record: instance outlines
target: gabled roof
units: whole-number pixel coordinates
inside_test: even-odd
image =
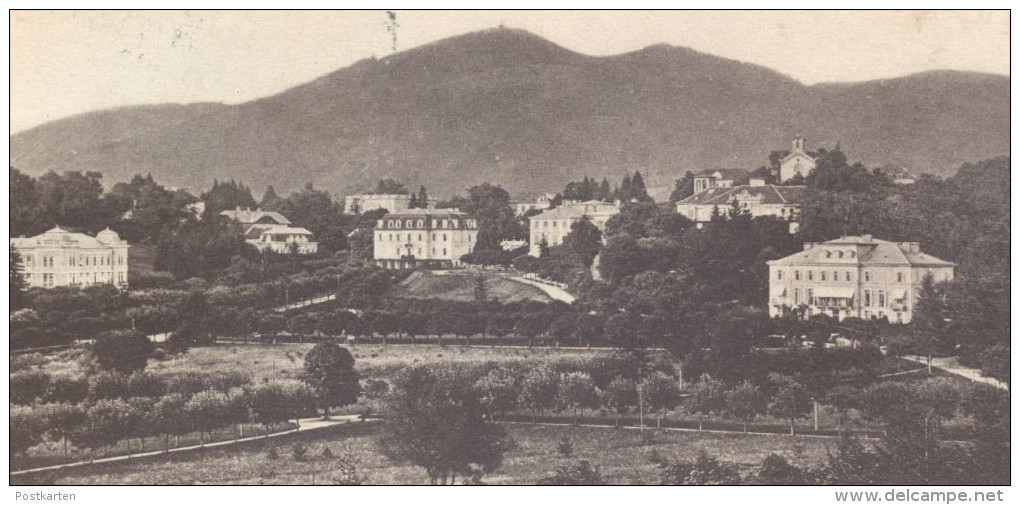
[[[755,186],[742,185],[733,187],[709,188],[680,201],[675,205],[718,205],[722,206],[729,205],[732,200],[748,198],[760,199],[760,204],[801,204],[806,194],[806,186],[779,186],[775,185]]]
[[[306,235],[310,236],[314,234],[308,230],[301,227],[295,227],[287,225],[253,225],[246,233],[246,238],[257,238],[263,235],[268,234]]]
[[[720,179],[740,181],[747,181],[750,177],[750,173],[743,169],[706,169],[694,174],[694,178],[701,178],[710,177],[715,178],[717,173],[722,177]]]
[[[846,260],[844,263],[859,264],[863,266],[873,265],[934,266],[956,266],[952,263],[931,256],[920,251],[917,243],[897,243],[873,238],[869,236],[847,236],[818,244],[808,249],[780,259],[768,262],[771,265],[838,264],[840,259]]]
[[[292,223],[280,213],[272,211],[252,210],[245,209],[243,210],[224,210],[218,215],[226,217],[241,224],[253,224],[261,221],[267,219],[276,224],[286,225]]]
[[[564,204],[529,218],[530,220],[545,219],[577,219],[584,215],[591,216],[610,216],[618,214],[621,208],[618,205],[595,200]]]
[[[780,160],[780,163],[783,163],[797,156],[803,156],[813,161],[817,159],[819,153],[812,151],[792,151],[792,152]]]

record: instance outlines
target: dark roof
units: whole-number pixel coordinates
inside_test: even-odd
[[[806,194],[806,186],[780,186],[776,185],[754,186],[741,185],[741,186],[717,188],[710,188],[679,201],[676,205],[729,205],[731,199],[760,198],[760,204],[801,204]]]

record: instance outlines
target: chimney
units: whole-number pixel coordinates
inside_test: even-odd
[[[811,249],[817,245],[817,243],[813,242],[805,242],[804,245],[804,250],[806,251]]]
[[[239,206],[240,205],[236,206],[236,212],[240,212],[241,211],[241,207]]]
[[[765,180],[762,178],[751,178],[749,182],[750,187],[761,187],[765,186]]]

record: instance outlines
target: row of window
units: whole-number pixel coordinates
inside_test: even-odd
[[[877,302],[875,306],[882,308],[887,307],[890,298],[885,290],[877,290],[873,299],[873,291],[865,288],[862,292],[862,307],[873,307],[873,302]],[[841,307],[853,307],[853,302],[852,298],[836,298],[831,302],[821,302],[819,298],[815,297],[813,288],[807,288],[805,303],[812,305],[838,306]],[[801,289],[796,287],[793,291],[793,304],[798,306],[801,302]]]
[[[91,256],[72,256],[68,257],[68,266],[110,266],[114,260],[110,256],[104,255],[95,255]],[[49,255],[42,255],[40,259],[43,268],[51,268],[55,266],[55,256]],[[123,254],[119,254],[115,257],[117,265],[124,266],[125,257]],[[32,266],[33,256],[29,255],[25,259],[27,266]]]
[[[405,251],[399,247],[396,250],[396,255],[400,256],[404,256]],[[419,247],[417,250],[417,257],[422,257],[422,248]],[[446,247],[441,249],[443,256],[447,255],[447,251]],[[436,248],[432,247],[432,256],[436,256]]]
[[[387,234],[379,233],[377,238],[381,241],[401,241],[401,235],[391,233]],[[407,243],[413,241],[416,235],[408,233],[406,236]],[[443,242],[448,240],[447,234],[444,233],[438,234]],[[418,242],[423,241],[423,234],[418,233],[416,237]],[[437,233],[431,233],[431,241],[437,241]],[[473,242],[473,234],[469,233],[467,236],[468,242]]]
[[[72,273],[70,276],[69,284],[74,285],[89,283],[98,283],[101,281],[108,281],[111,277],[109,273],[102,273],[102,280],[99,273],[84,274]],[[50,273],[41,273],[42,287],[53,287],[55,284],[55,278],[56,274]],[[117,282],[123,284],[125,281],[125,272],[118,272],[116,278]]]
[[[396,219],[398,220],[386,220],[386,227],[389,228],[399,229],[402,227],[409,229],[417,228],[421,229],[425,228],[425,220],[421,219],[415,220],[409,219],[401,221],[403,220]],[[458,219],[446,220],[438,220],[432,219],[432,228],[438,228],[442,229],[449,228],[454,229],[458,228],[460,223]]]
[[[818,272],[819,280],[825,282],[831,280],[835,282],[839,282],[841,277],[840,272],[835,270],[831,271],[831,278],[829,271],[822,270]],[[844,282],[852,282],[853,278],[853,274],[850,270],[843,272],[842,278]],[[896,272],[896,283],[904,283],[906,277],[903,272]],[[815,271],[807,269],[806,274],[807,281],[815,281]],[[871,272],[867,270],[863,272],[864,282],[871,282]],[[802,276],[800,270],[794,270],[794,281],[802,281]],[[777,280],[784,280],[784,275],[783,270],[776,270]]]

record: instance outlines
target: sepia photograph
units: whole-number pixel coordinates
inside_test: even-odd
[[[659,492],[666,486],[733,486],[749,504],[758,485],[771,495],[812,490],[812,502],[1001,501],[1011,483],[1010,316],[1010,11],[643,11],[9,10],[9,493],[17,501],[88,500],[107,488],[248,486],[656,486]]]

